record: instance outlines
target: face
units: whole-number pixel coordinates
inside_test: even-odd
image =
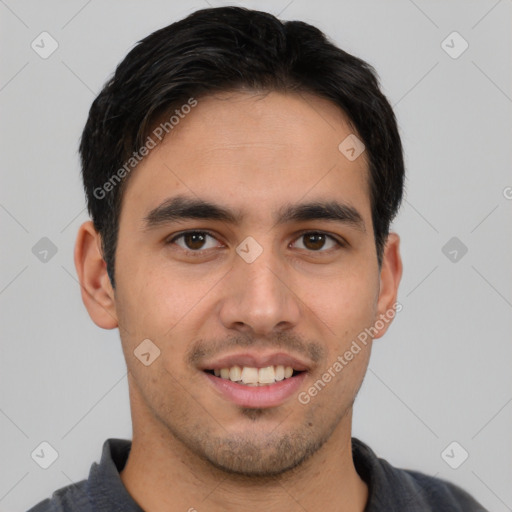
[[[251,475],[275,475],[300,464],[348,426],[351,408],[367,367],[371,342],[358,343],[360,350],[338,370],[336,365],[364,329],[371,327],[390,306],[397,283],[384,287],[376,256],[369,195],[366,153],[351,162],[337,147],[353,130],[335,105],[318,97],[273,92],[264,95],[238,92],[202,98],[166,139],[145,158],[127,182],[122,203],[116,259],[116,287],[113,313],[118,322],[132,387],[139,398],[132,406],[132,415],[141,417],[200,458],[225,471]],[[143,339],[160,349],[160,355],[147,367],[133,354]]]

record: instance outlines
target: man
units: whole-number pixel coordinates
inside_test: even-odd
[[[75,250],[75,262],[86,308],[95,323],[106,330],[118,327],[127,365],[134,440],[106,440],[100,464],[93,465],[88,479],[60,490],[30,511],[229,511],[233,510],[340,511],[484,511],[469,494],[452,484],[419,473],[394,468],[351,434],[352,407],[367,368],[373,339],[382,337],[399,308],[397,292],[402,272],[398,235],[388,230],[401,202],[404,176],[402,149],[395,118],[370,65],[333,46],[316,28],[301,22],[282,22],[265,13],[232,7],[202,10],[145,38],[130,52],[93,103],[80,145],[84,183],[91,220],[80,227]]]

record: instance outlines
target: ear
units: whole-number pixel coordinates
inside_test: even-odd
[[[398,234],[394,233],[389,233],[384,250],[380,274],[380,289],[377,307],[377,316],[375,319],[375,327],[378,327],[378,331],[374,338],[379,338],[384,335],[396,313],[402,309],[401,305],[397,303],[397,297],[398,289],[402,274],[402,262],[399,249],[400,241]],[[382,328],[379,327],[384,324]]]
[[[118,322],[115,304],[114,292],[106,268],[106,264],[101,253],[101,236],[95,229],[92,221],[87,221],[80,226],[75,245],[74,260],[81,288],[81,295],[85,306],[93,322],[105,329],[112,329],[118,326]]]

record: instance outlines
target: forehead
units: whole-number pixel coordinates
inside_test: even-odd
[[[295,203],[302,199],[339,199],[351,204],[358,203],[360,209],[369,211],[368,172],[365,151],[356,160],[350,160],[339,148],[340,144],[355,133],[344,113],[330,101],[311,95],[301,94],[230,92],[199,98],[195,107],[181,116],[168,135],[141,162],[130,177],[123,195],[122,216],[126,205],[131,204],[128,213],[143,215],[158,204],[172,196],[185,193],[207,200],[232,204],[234,208],[248,213],[265,210],[271,214],[284,203]]]

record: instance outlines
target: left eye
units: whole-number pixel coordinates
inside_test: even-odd
[[[178,246],[187,251],[197,252],[217,247],[219,246],[216,238],[207,232],[203,231],[189,231],[180,234],[171,239],[168,243],[176,243]],[[342,246],[343,244],[332,236],[322,232],[304,232],[293,242],[289,245],[296,245],[297,248],[307,250],[313,252],[324,252],[337,246]]]
[[[302,247],[299,246],[300,249],[305,249],[318,252],[323,252],[336,246],[341,246],[342,244],[337,240],[333,237],[324,233],[320,232],[308,232],[303,234],[296,240],[298,241],[302,240]],[[330,242],[330,246],[326,247],[325,248],[326,242]]]

